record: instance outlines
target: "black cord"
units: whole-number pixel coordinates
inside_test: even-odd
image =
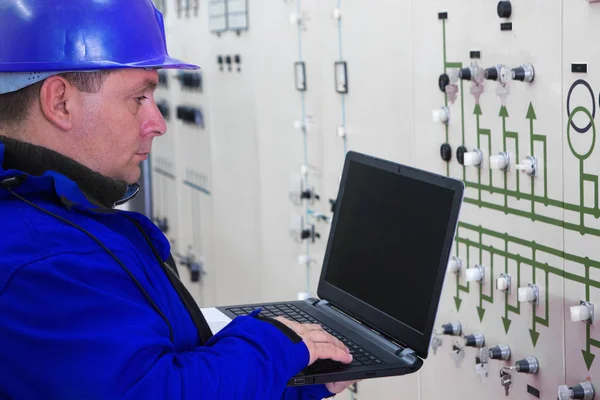
[[[42,212],[47,214],[79,230],[90,237],[96,242],[123,268],[136,284],[151,304],[155,311],[160,315],[167,325],[169,329],[171,342],[174,342],[174,337],[173,328],[166,317],[140,283],[127,267],[122,263],[120,259],[97,238],[91,233],[74,223],[62,217],[44,209],[32,202],[26,199],[13,191],[11,186],[11,182],[2,181],[2,187],[6,188],[10,193],[18,199],[35,208]],[[13,183],[16,184],[21,183],[18,179]]]

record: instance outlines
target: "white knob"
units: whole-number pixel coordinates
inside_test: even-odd
[[[450,115],[449,109],[446,107],[441,107],[443,108],[433,110],[432,113],[432,118],[434,122],[448,123]]]
[[[297,130],[301,130],[305,127],[305,123],[304,122],[299,120],[294,122],[294,128]]]
[[[535,290],[531,287],[523,287],[518,289],[518,301],[521,302],[532,302],[536,299],[536,295]]]
[[[460,260],[454,257],[449,261],[448,266],[448,270],[452,273],[456,274],[460,273],[460,266],[461,268]]]
[[[467,166],[477,166],[481,165],[482,160],[481,153],[479,152],[473,151],[475,152],[468,152],[464,153],[464,165]]]
[[[523,172],[530,175],[534,173],[535,172],[533,160],[529,159],[524,159],[521,164],[517,164],[515,167]]]
[[[584,305],[579,305],[581,306],[574,306],[570,307],[571,320],[574,322],[582,321],[586,321],[590,319],[591,317],[591,313],[589,308]]]
[[[340,20],[341,18],[341,10],[339,8],[335,8],[333,11],[333,18],[337,20]]]
[[[303,177],[304,176],[308,175],[308,173],[310,169],[307,165],[303,164],[300,168],[300,173]]]
[[[497,154],[499,155],[494,155],[490,156],[490,168],[493,169],[497,169],[501,170],[505,169],[508,165],[508,161],[507,157],[503,154]]]
[[[501,291],[507,291],[509,288],[509,284],[508,279],[504,277],[501,277],[497,279],[497,289]]]
[[[483,270],[479,267],[472,267],[474,268],[470,268],[466,269],[466,280],[470,282],[473,282],[482,281],[483,277]]]
[[[290,15],[289,20],[292,25],[297,25],[299,23],[300,19],[298,15],[299,14],[293,13],[291,14]]]
[[[337,129],[337,133],[338,137],[343,138],[347,136],[347,131],[343,126],[339,126]]]

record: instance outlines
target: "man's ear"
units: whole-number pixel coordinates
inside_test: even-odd
[[[75,107],[77,95],[77,89],[61,76],[52,76],[45,80],[40,90],[40,105],[43,113],[50,123],[63,130],[68,131],[73,128],[73,112]]]

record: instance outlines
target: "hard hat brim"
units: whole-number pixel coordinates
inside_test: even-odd
[[[163,69],[197,70],[201,68],[196,65],[184,62],[180,60],[168,56],[159,59],[147,60],[141,62],[124,64],[104,61],[104,62],[80,62],[76,63],[66,62],[25,63],[0,63],[0,72],[39,72],[84,71],[110,69],[139,68],[152,69],[150,68]]]

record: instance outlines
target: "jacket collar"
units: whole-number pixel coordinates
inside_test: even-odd
[[[140,190],[139,184],[129,185],[125,182],[119,181],[106,177],[67,157],[49,149],[9,138],[0,135],[0,179],[16,176],[26,176],[33,186],[27,191],[32,191],[36,188],[41,192],[46,185],[43,181],[52,180],[54,191],[65,205],[79,204],[87,208],[101,208],[110,209],[118,205],[123,204],[134,197]]]

